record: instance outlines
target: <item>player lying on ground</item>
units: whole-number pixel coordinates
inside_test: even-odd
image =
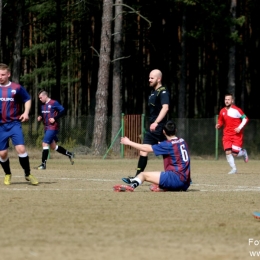
[[[121,144],[128,145],[132,147],[141,151],[148,152],[154,152],[155,156],[163,155],[164,167],[164,171],[160,172],[159,171],[151,172],[142,172],[137,176],[133,179],[130,185],[114,185],[114,191],[122,192],[127,191],[132,191],[140,185],[145,181],[153,183],[150,187],[150,191],[186,191],[190,185],[190,158],[187,145],[184,139],[176,137],[176,126],[174,122],[170,120],[165,125],[163,128],[163,132],[167,139],[167,140],[154,145],[142,144],[136,143],[132,141],[126,137],[121,137]]]

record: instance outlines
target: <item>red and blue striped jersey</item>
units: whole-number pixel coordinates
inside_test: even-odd
[[[190,158],[187,144],[184,139],[176,137],[171,140],[167,140],[160,143],[152,146],[154,152],[156,156],[162,155],[163,157],[164,163],[164,167],[165,171],[171,171],[179,175],[181,181],[186,181],[190,180]]]
[[[9,82],[9,84],[4,86],[0,85],[0,124],[7,123],[14,121],[19,121],[19,118],[22,113],[21,111],[22,103],[25,103],[31,99],[31,98],[27,91],[19,84],[11,82]]]
[[[43,123],[45,127],[45,130],[58,130],[59,127],[56,119],[58,119],[60,114],[64,114],[62,113],[66,111],[65,110],[64,108],[61,104],[60,105],[58,101],[50,99],[47,103],[41,105],[40,117],[41,115],[43,122]],[[50,118],[54,118],[55,120],[55,122],[54,123],[50,123],[49,120]]]

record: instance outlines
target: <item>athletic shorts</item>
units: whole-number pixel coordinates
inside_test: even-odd
[[[227,135],[222,138],[223,143],[224,151],[228,150],[232,150],[233,153],[240,153],[238,152],[242,149],[243,141],[243,134],[240,133],[235,135],[229,136]]]
[[[0,151],[8,149],[9,145],[9,138],[11,139],[14,146],[19,145],[24,145],[24,139],[21,122],[19,121],[15,121],[8,123],[0,124]]]
[[[174,191],[186,191],[190,185],[190,183],[185,182],[181,181],[179,175],[171,171],[167,171],[165,172],[161,172],[159,184],[159,188]]]
[[[150,131],[150,129],[146,131],[143,142],[143,144],[147,144],[154,145],[159,143],[157,142],[161,142],[167,139],[163,133],[163,126],[159,125],[158,125],[155,130],[156,131]]]
[[[58,131],[56,130],[45,130],[44,135],[43,142],[49,144],[51,144],[53,141],[58,142],[58,136],[57,138]]]

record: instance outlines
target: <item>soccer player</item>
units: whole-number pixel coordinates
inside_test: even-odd
[[[232,169],[227,174],[235,174],[237,171],[235,163],[234,157],[243,157],[245,162],[248,163],[248,155],[246,149],[242,149],[243,143],[243,131],[245,126],[248,122],[248,118],[240,108],[234,105],[234,99],[232,94],[227,93],[224,100],[225,104],[225,107],[221,109],[219,114],[218,121],[215,127],[217,129],[224,127],[223,132],[223,139],[222,137],[223,146],[226,156],[227,161]]]
[[[58,123],[58,119],[64,115],[65,111],[64,107],[55,100],[49,98],[48,94],[45,90],[41,90],[38,94],[39,100],[42,102],[40,114],[37,119],[39,121],[43,121],[44,127],[44,136],[42,144],[42,162],[37,168],[40,170],[46,170],[46,163],[48,158],[49,152],[49,145],[52,150],[55,150],[60,153],[68,157],[72,165],[74,164],[73,157],[74,159],[74,153],[70,152],[61,146],[57,146],[58,138],[57,136],[59,127]]]
[[[11,74],[9,66],[0,62],[0,163],[5,173],[4,184],[9,186],[11,183],[11,174],[10,163],[8,154],[9,142],[9,138],[11,139],[14,146],[18,155],[20,164],[24,171],[26,180],[31,182],[31,184],[35,185],[39,184],[37,180],[30,172],[30,168],[29,157],[26,151],[24,143],[24,138],[22,130],[21,122],[28,121],[29,117],[29,113],[31,106],[31,98],[27,91],[20,84],[9,81],[9,78]],[[21,107],[22,104],[24,104],[24,111],[22,114]]]
[[[150,120],[150,128],[146,132],[144,137],[143,144],[153,145],[165,140],[165,137],[163,133],[163,127],[167,120],[167,114],[169,109],[170,97],[168,90],[162,86],[162,72],[157,69],[150,71],[149,78],[149,86],[153,89],[150,94],[148,102],[150,115],[149,122]],[[138,162],[136,174],[137,177],[139,173],[144,171],[146,167],[148,159],[148,153],[145,151],[140,151],[139,161]],[[130,184],[132,179],[135,177],[129,177],[121,179],[128,184]]]
[[[147,153],[152,152],[157,156],[162,155],[164,163],[164,171],[146,172],[142,172],[137,175],[132,181],[130,185],[116,185],[113,187],[115,191],[119,192],[132,191],[140,185],[145,181],[153,183],[150,187],[150,190],[155,192],[176,191],[186,191],[190,185],[190,158],[187,145],[184,139],[176,137],[176,126],[173,121],[169,120],[163,128],[163,133],[167,140],[154,145],[145,144],[141,144],[133,142],[126,137],[121,137],[121,144],[128,145],[134,148]]]

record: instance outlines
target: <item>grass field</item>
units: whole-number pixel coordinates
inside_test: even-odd
[[[154,193],[149,191],[149,184],[145,183],[132,193],[117,193],[112,190],[113,185],[122,183],[121,177],[134,175],[137,159],[111,159],[75,158],[75,165],[70,165],[69,160],[56,154],[49,160],[45,171],[31,170],[41,183],[37,186],[33,186],[26,182],[16,157],[10,158],[13,177],[11,185],[6,187],[3,183],[4,171],[0,171],[1,218],[0,227],[0,253],[1,259],[15,260],[26,259],[48,260],[119,259],[181,259],[191,259],[195,260],[208,259],[252,259],[250,252],[260,251],[260,221],[253,218],[252,212],[260,210],[260,160],[251,160],[246,164],[241,160],[237,160],[238,175],[228,175],[229,168],[225,159],[215,160],[192,159],[192,177],[193,183],[187,192],[176,192]],[[161,170],[163,166],[161,159],[150,158],[146,171]],[[39,165],[40,154],[31,155],[31,168]]]

